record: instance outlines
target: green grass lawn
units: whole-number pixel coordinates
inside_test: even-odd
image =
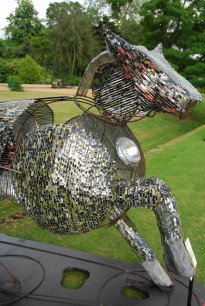
[[[205,123],[205,103],[198,103],[192,113],[186,118],[181,120],[177,117],[173,116],[169,114],[157,114],[152,118],[146,118],[137,122],[130,123],[129,125],[134,134],[140,141],[142,147],[145,152],[153,148],[157,148],[160,145],[166,142],[182,135],[200,126]]]
[[[3,87],[1,88],[0,86],[0,102],[5,101],[15,100],[24,99],[40,98],[49,97],[59,96],[64,95],[68,95],[66,94],[61,94],[63,93],[59,90],[57,89],[56,91],[55,89],[51,92],[46,92],[31,90],[24,90],[23,92],[19,92],[7,90]]]
[[[147,171],[146,176],[155,176],[161,178],[170,186],[177,201],[183,229],[184,237],[189,237],[193,246],[198,262],[196,279],[205,285],[205,211],[204,206],[205,190],[204,186],[205,176],[204,154],[205,150],[205,124],[205,105],[201,102],[188,118],[181,121],[177,118],[163,114],[137,122],[130,123],[130,127],[135,135],[141,143],[144,150],[147,163]],[[106,256],[130,262],[138,262],[138,259],[134,253],[114,227],[104,227],[88,233],[76,236],[67,236],[53,235],[44,229],[40,229],[29,217],[19,213],[23,210],[16,204],[5,200],[0,203],[0,232],[16,237],[58,245],[92,253]],[[159,234],[154,216],[152,212],[142,208],[129,210],[129,215],[136,224],[140,232],[157,255],[160,261],[163,265],[163,252],[160,241]],[[82,113],[71,103],[63,102],[62,104],[56,103],[51,106],[55,112],[55,118],[56,122],[64,122],[73,116]],[[178,142],[164,145],[169,141],[174,139],[190,131],[194,131],[186,135]],[[159,150],[148,152],[154,148],[159,148]],[[47,92],[44,96],[49,96]],[[10,100],[8,96],[5,100]],[[14,98],[12,95],[10,99]]]

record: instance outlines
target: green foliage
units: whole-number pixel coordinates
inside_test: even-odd
[[[4,54],[4,52],[6,41],[4,39],[0,38],[0,58],[2,58]]]
[[[8,22],[8,26],[5,27],[5,32],[8,43],[6,48],[12,52],[6,54],[11,54],[9,57],[25,57],[26,54],[30,54],[31,50],[30,49],[30,39],[40,33],[42,26],[40,19],[37,16],[38,13],[35,9],[31,0],[17,0],[18,5],[14,12],[10,14],[7,18]],[[4,53],[5,57],[9,56]]]
[[[36,63],[29,55],[25,55],[27,56],[19,62],[21,63],[18,70],[18,73],[24,84],[25,83],[33,83],[37,82],[40,78],[41,74],[41,67],[38,65]]]
[[[204,45],[205,29],[205,1],[184,0],[176,0],[87,0],[86,5],[82,6],[78,2],[66,1],[50,3],[47,10],[46,25],[43,25],[39,18],[31,0],[17,0],[18,7],[8,17],[8,25],[6,29],[6,39],[0,39],[0,58],[13,60],[17,58],[23,58],[27,55],[31,56],[39,65],[45,68],[40,77],[38,72],[35,82],[49,82],[50,74],[66,81],[74,76],[82,76],[87,65],[91,59],[106,48],[103,36],[103,25],[106,25],[131,43],[138,45],[143,44],[149,49],[155,48],[158,43],[162,42],[164,49],[164,53],[169,61],[176,70],[187,78],[196,86],[200,88],[204,88],[204,74],[202,66],[205,61],[205,49]],[[0,62],[0,79],[4,80],[9,75],[18,74],[13,64],[8,63],[9,67],[4,68]],[[30,76],[33,82],[34,76]],[[79,85],[75,81],[73,85]]]
[[[7,80],[9,73],[9,66],[6,60],[5,60],[1,58],[0,59],[0,82],[2,83],[7,82]]]
[[[167,49],[168,48],[163,48],[163,52],[166,58],[170,63],[177,71],[184,71],[184,70],[187,66],[188,65],[193,65],[194,61],[190,56],[190,52],[188,51],[182,51],[178,49],[173,48]]]
[[[7,59],[0,58],[0,82],[7,82],[8,78],[11,74],[12,76],[16,75],[20,75],[19,74],[18,72],[21,64],[21,60],[17,59],[5,60]]]
[[[23,91],[23,89],[21,85],[21,81],[19,77],[20,76],[12,75],[14,76],[9,76],[8,79],[8,87],[9,87],[11,91]]]
[[[46,73],[44,68],[43,68],[34,61],[31,56],[27,55],[26,56],[25,58],[20,60],[20,64],[18,70],[18,74],[21,79],[23,83],[38,83],[42,81],[40,80],[44,80],[49,79],[50,82],[50,78],[49,74]]]
[[[19,45],[23,44],[25,49],[29,49],[28,48],[27,44],[29,43],[29,39],[33,36],[37,35],[39,32],[41,28],[41,23],[38,17],[37,18],[37,13],[35,9],[31,0],[17,0],[18,5],[14,12],[10,14],[7,18],[8,22],[8,26],[5,28],[5,32],[8,38],[12,40],[15,45]]]
[[[52,74],[50,70],[49,72],[49,70],[42,67],[40,67],[40,76],[39,80],[38,80],[35,82],[33,83],[38,84],[51,84],[52,80]]]
[[[19,74],[19,70],[21,66],[21,59],[15,58],[16,59],[7,60],[7,62],[9,66],[10,74],[13,75],[17,75]]]
[[[14,76],[18,77],[21,81],[21,83],[46,83],[50,84],[51,80],[51,73],[44,68],[37,64],[31,56],[27,55],[25,58],[21,59],[13,59],[9,60],[1,59],[0,57],[0,82],[7,82],[8,76],[12,75],[12,77]]]
[[[78,3],[71,2],[69,3],[63,2],[61,3],[51,3],[47,11],[47,23],[50,30],[50,34],[52,37],[53,46],[52,47],[53,52],[52,67],[54,74],[62,78],[72,75],[81,75],[86,67],[88,63],[99,50],[90,25],[89,19],[84,12],[82,6]]]
[[[149,0],[144,3],[141,9],[142,20],[140,25],[141,25],[143,32],[142,44],[145,44],[148,48],[153,48],[160,40],[165,48],[165,52],[168,56],[169,61],[174,65],[177,70],[192,82],[195,86],[202,87],[204,86],[203,76],[199,70],[203,69],[201,64],[205,62],[205,50],[204,46],[205,28],[205,5],[204,1],[196,1],[192,0],[188,1],[174,0],[176,1],[168,0]],[[194,60],[198,55],[198,60]]]
[[[2,50],[2,58],[12,60],[10,59],[21,58],[22,56],[22,51],[23,53],[22,45],[16,45],[13,41],[9,39],[5,39],[4,42]]]
[[[98,0],[100,1],[92,0],[87,0],[86,3],[86,13],[89,19],[91,24],[95,27],[98,28],[98,27],[101,23],[105,17],[105,10],[107,19],[110,19],[110,6],[108,5],[106,0]]]
[[[71,77],[62,80],[63,82],[67,82],[74,86],[79,86],[81,79],[81,77],[75,76],[69,76]]]
[[[110,4],[112,11],[112,17],[119,19],[121,16],[123,19],[127,19],[130,14],[130,12],[129,10],[132,6],[133,2],[135,2],[135,0],[106,0],[107,3]]]
[[[171,1],[173,0],[151,0],[145,2],[142,6],[141,10],[141,14],[143,18],[141,22],[143,29],[145,43],[147,43],[149,47],[153,47],[154,45],[158,43],[159,39],[165,48],[171,48],[178,41],[176,41],[181,32],[181,28],[186,20],[185,11],[183,7],[182,2],[179,0]]]
[[[195,63],[195,65],[189,66],[185,68],[183,73],[186,78],[189,79],[192,84],[197,87],[201,88],[205,88],[205,63],[197,62],[199,63]]]
[[[40,33],[40,35],[39,36],[35,36],[30,39],[30,47],[32,58],[33,58],[41,65],[45,67],[49,67],[50,66],[50,62],[52,62],[52,41],[50,37],[49,36],[50,32],[45,29]]]
[[[120,35],[126,40],[130,43],[134,45],[139,45],[142,40],[142,36],[141,29],[138,23],[137,23],[133,20],[132,20],[128,19],[130,20],[122,20],[121,22],[120,31]]]

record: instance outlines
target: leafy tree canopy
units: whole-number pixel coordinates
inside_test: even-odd
[[[54,77],[67,79],[73,75],[81,76],[90,60],[106,47],[103,36],[103,26],[106,25],[115,32],[131,43],[137,45],[143,45],[150,49],[155,48],[158,43],[162,42],[165,56],[177,70],[197,86],[204,86],[205,82],[204,66],[205,62],[205,1],[199,0],[86,0],[84,5],[67,0],[60,2],[50,3],[47,10],[46,25],[42,24],[31,0],[16,0],[18,5],[14,12],[8,16],[8,25],[6,29],[6,40],[0,39],[0,58],[8,59],[11,64],[14,58],[24,58],[27,54],[40,65],[52,72]],[[0,65],[1,71],[1,79],[5,79],[10,68],[12,75],[16,75],[15,67],[6,62],[6,70],[2,68],[5,62],[1,61]]]
[[[40,32],[41,28],[42,27],[41,22],[37,15],[38,15],[37,11],[35,9],[31,0],[17,0],[18,7],[15,9],[14,13],[11,13],[7,18],[9,24],[8,25],[5,29],[5,33],[8,39],[9,38],[14,43],[17,45],[24,44],[26,40],[28,42],[30,38],[36,35]]]
[[[185,77],[193,81],[193,72],[191,76],[189,71],[194,71],[196,77],[197,71],[200,76],[200,83],[202,84],[201,78],[204,78],[201,72],[201,65],[198,65],[198,62],[205,62],[205,49],[204,45],[205,39],[205,2],[196,0],[149,0],[143,4],[140,11],[142,18],[140,25],[143,32],[142,43],[151,49],[153,48],[161,41],[164,47],[164,52],[167,56],[168,60],[174,63],[179,72],[184,74]],[[185,69],[188,65],[191,69]]]
[[[47,24],[50,30],[50,34],[52,38],[53,48],[53,69],[57,77],[61,77],[67,75],[82,74],[89,61],[99,49],[97,42],[93,34],[92,26],[90,24],[89,19],[82,6],[76,2],[63,2],[61,3],[52,3],[47,10]]]

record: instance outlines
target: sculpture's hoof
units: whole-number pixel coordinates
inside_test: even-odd
[[[164,248],[164,258],[166,266],[169,271],[181,276],[186,277],[190,277],[194,276],[195,272],[195,270],[191,263],[191,261],[185,249],[185,247],[182,239],[179,239],[179,240],[172,242],[168,244],[165,243]]]
[[[152,261],[144,261],[142,264],[144,268],[149,275],[155,283],[157,285],[160,287],[169,287],[173,285],[173,283],[171,279],[167,273],[162,267],[157,259],[156,259]]]

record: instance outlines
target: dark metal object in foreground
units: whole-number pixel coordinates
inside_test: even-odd
[[[21,282],[21,289],[19,293],[15,295],[6,295],[0,291],[0,304],[14,301],[19,297],[23,299],[13,304],[19,306],[58,306],[62,305],[73,306],[135,306],[139,305],[148,306],[187,306],[188,283],[188,279],[176,276],[176,281],[172,290],[168,289],[163,290],[156,286],[140,264],[126,263],[121,261],[64,248],[20,239],[13,238],[0,234],[0,260],[3,260],[13,271]],[[69,268],[75,268],[88,271],[91,275],[80,289],[67,289],[62,287],[63,272]],[[193,288],[192,306],[201,306],[205,300],[205,287],[195,281]],[[130,286],[136,288],[141,291],[147,293],[148,298],[143,300],[138,300],[121,296],[121,291],[125,288]]]

